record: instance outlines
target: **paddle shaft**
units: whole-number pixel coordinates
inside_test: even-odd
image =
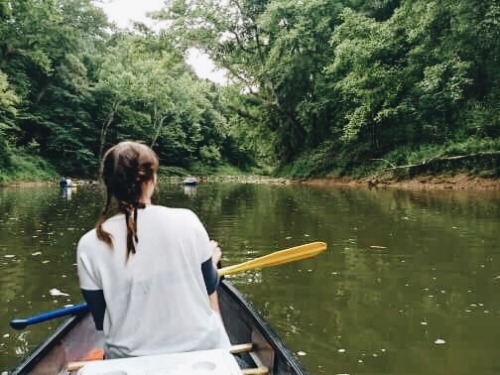
[[[315,242],[279,251],[251,260],[235,265],[222,268],[218,270],[219,276],[223,276],[246,271],[252,269],[259,269],[278,265],[312,257],[317,255],[322,251],[326,250],[327,246],[325,242]],[[24,319],[15,319],[10,322],[11,327],[18,330],[23,329],[30,325],[36,324],[60,317],[79,314],[88,311],[88,307],[85,303],[73,306],[63,308],[40,314]]]
[[[15,329],[20,330],[25,328],[30,325],[36,324],[60,317],[71,315],[75,315],[83,313],[88,311],[88,305],[84,303],[77,305],[66,307],[60,309],[54,310],[44,313],[39,314],[25,319],[15,319],[10,322],[10,326]]]

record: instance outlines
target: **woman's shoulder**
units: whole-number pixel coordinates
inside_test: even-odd
[[[152,221],[150,220],[156,221],[159,223],[169,223],[166,225],[173,226],[179,228],[198,228],[203,226],[200,219],[196,213],[190,209],[186,208],[177,208],[161,206],[151,206],[150,210],[155,213],[146,220]]]
[[[80,241],[78,242],[86,242],[91,241],[97,237],[96,229],[94,228],[89,230],[80,237]]]
[[[154,205],[149,208],[149,209],[161,215],[164,215],[176,218],[197,218],[197,215],[191,210],[187,208],[179,208],[169,207],[158,205]]]
[[[98,240],[96,230],[95,228],[90,230],[81,236],[78,242],[77,246],[78,252],[82,251],[87,248],[93,248]]]

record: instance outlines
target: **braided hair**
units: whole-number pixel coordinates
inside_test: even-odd
[[[138,241],[137,228],[137,210],[145,207],[144,203],[140,201],[145,183],[154,180],[157,171],[159,167],[159,161],[157,156],[153,150],[147,146],[138,142],[127,141],[119,143],[108,150],[103,157],[102,165],[101,176],[106,188],[105,205],[103,210],[96,224],[96,229],[97,237],[104,242],[111,248],[113,248],[113,239],[111,234],[103,229],[103,223],[107,218],[113,197],[118,205],[118,210],[125,214],[125,218],[127,230],[127,252],[126,259],[129,259],[130,254],[135,254]]]

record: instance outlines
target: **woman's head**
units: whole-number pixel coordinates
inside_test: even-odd
[[[108,150],[103,157],[101,176],[107,188],[107,193],[116,198],[120,206],[123,205],[136,205],[141,202],[146,183],[154,180],[157,171],[159,167],[159,163],[157,155],[152,149],[145,145],[137,142],[126,141],[119,143]]]
[[[135,246],[138,241],[137,232],[137,209],[142,208],[149,202],[159,166],[159,161],[157,156],[151,148],[139,142],[126,141],[119,143],[108,150],[103,157],[101,175],[103,181],[106,187],[106,202],[102,214],[97,223],[96,228],[98,238],[105,242],[112,248],[112,236],[102,228],[113,197],[117,200],[119,210],[124,213],[127,229],[127,260],[130,253],[135,253]]]

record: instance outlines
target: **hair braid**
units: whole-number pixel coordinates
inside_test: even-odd
[[[102,225],[106,217],[112,197],[116,199],[118,203],[118,210],[125,214],[125,223],[127,231],[126,240],[126,260],[129,259],[130,254],[135,254],[138,241],[137,225],[138,209],[146,206],[139,201],[141,200],[145,183],[154,179],[159,166],[158,158],[152,149],[143,144],[135,142],[122,142],[107,151],[103,159],[102,168],[102,178],[107,187],[107,197],[105,209],[98,221],[96,227],[98,238],[102,240],[112,247],[112,239],[111,235],[103,230]]]
[[[111,203],[112,195],[109,188],[108,187],[106,194],[106,201],[105,206],[98,220],[96,225],[96,229],[97,237],[101,240],[105,242],[109,247],[112,247],[112,235],[108,232],[107,232],[103,229],[102,225],[106,219],[107,214]]]

